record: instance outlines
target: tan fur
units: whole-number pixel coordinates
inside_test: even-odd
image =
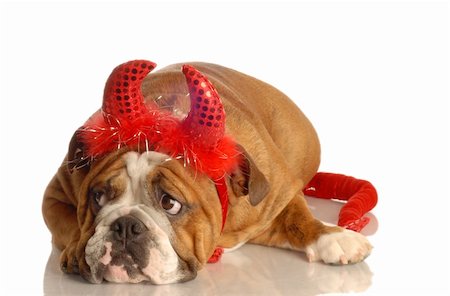
[[[224,231],[220,236],[221,212],[214,184],[204,176],[198,176],[190,169],[184,168],[180,161],[171,161],[162,165],[148,176],[148,182],[164,182],[165,189],[182,198],[193,209],[189,216],[182,217],[171,225],[177,235],[173,242],[180,257],[198,269],[207,261],[215,246],[232,247],[241,242],[249,242],[278,247],[301,249],[318,239],[321,234],[342,230],[326,226],[312,217],[303,198],[302,189],[317,171],[320,160],[320,148],[317,136],[310,122],[291,100],[275,88],[256,79],[233,70],[216,65],[201,63],[191,63],[200,71],[206,75],[216,88],[223,101],[227,116],[226,130],[245,150],[254,165],[268,183],[268,193],[257,206],[252,205],[248,197],[240,194],[233,182],[241,184],[242,180],[229,180],[230,209]],[[91,168],[71,171],[67,163],[72,153],[65,160],[46,190],[43,203],[44,218],[52,234],[55,245],[62,250],[61,265],[68,272],[79,272],[85,276],[89,273],[89,268],[84,260],[84,249],[86,242],[92,234],[95,215],[89,204],[88,193],[94,182],[105,182],[112,171],[123,165],[120,160],[121,150],[91,164]],[[188,90],[179,64],[170,66],[148,76],[143,82],[142,89],[147,100],[153,100],[162,107],[174,109],[178,113],[188,112],[189,105],[184,98]]]

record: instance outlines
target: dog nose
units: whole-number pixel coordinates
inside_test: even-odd
[[[146,226],[138,219],[130,215],[129,215],[118,218],[111,224],[110,228],[114,233],[114,239],[121,241],[125,246],[127,241],[131,241],[138,237],[139,235],[147,230]]]

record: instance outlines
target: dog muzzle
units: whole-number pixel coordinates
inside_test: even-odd
[[[178,256],[171,243],[172,230],[169,222],[165,216],[149,207],[141,204],[133,206],[120,206],[109,210],[106,215],[99,215],[96,220],[95,234],[90,238],[85,248],[86,260],[91,270],[91,276],[89,280],[93,283],[100,283],[104,280],[119,283],[137,283],[143,281],[149,281],[154,284],[166,284],[186,281],[195,277],[195,271],[190,270],[187,264]]]

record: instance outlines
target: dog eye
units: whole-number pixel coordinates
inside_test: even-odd
[[[102,190],[92,190],[90,194],[92,199],[96,205],[96,206],[101,207],[105,205],[107,201],[106,195],[104,191]]]
[[[177,199],[172,198],[169,194],[165,193],[162,193],[160,201],[161,208],[162,207],[168,214],[175,215],[179,213],[182,207],[181,203],[176,200]]]

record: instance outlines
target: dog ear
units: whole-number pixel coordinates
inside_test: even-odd
[[[238,169],[231,175],[231,179],[230,181],[232,189],[234,193],[237,197],[244,196],[248,195],[251,205],[255,206],[262,201],[269,191],[270,187],[268,182],[264,175],[258,168],[250,156],[242,146],[238,145],[242,153],[243,157]]]
[[[69,148],[67,156],[67,166],[70,173],[71,173],[75,170],[89,171],[91,162],[91,158],[85,155],[84,147],[85,147],[84,143],[80,139],[79,135],[80,131],[83,127],[81,127],[74,133],[69,144]]]

